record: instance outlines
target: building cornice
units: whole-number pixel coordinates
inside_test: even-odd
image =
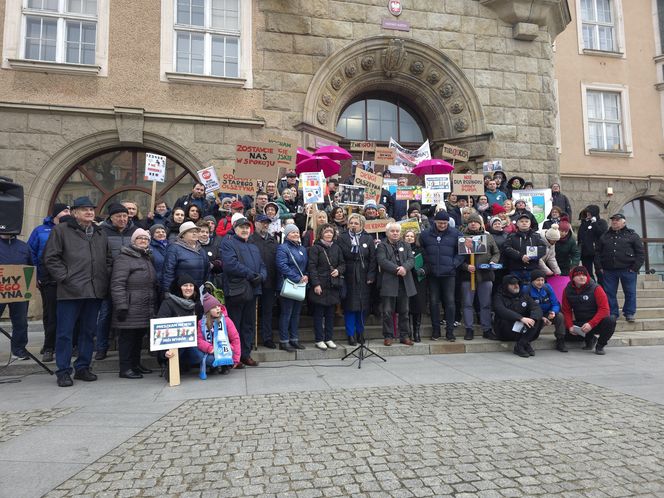
[[[571,15],[567,0],[480,0],[480,3],[494,11],[502,21],[512,25],[514,38],[524,40],[533,40],[537,35],[535,26],[547,29],[552,41],[562,32],[571,21]]]

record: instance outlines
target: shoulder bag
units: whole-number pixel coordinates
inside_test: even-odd
[[[306,288],[307,284],[305,283],[294,282],[287,278],[284,278],[280,294],[280,296],[286,298],[298,301],[304,301],[306,294]],[[302,277],[304,276],[290,250],[286,249]]]

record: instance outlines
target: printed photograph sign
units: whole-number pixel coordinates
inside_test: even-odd
[[[498,160],[494,161],[487,161],[483,162],[483,172],[486,173],[491,173],[497,171],[503,171],[503,166],[502,161]]]
[[[481,254],[487,252],[487,242],[486,233],[481,235],[467,236],[458,238],[458,254]]]
[[[339,192],[340,196],[339,205],[350,206],[356,206],[363,207],[365,202],[365,187],[361,186],[350,185],[344,184],[339,184]]]
[[[365,187],[365,202],[369,200],[373,200],[377,202],[380,196],[383,180],[382,176],[357,168],[355,174],[354,185]]]
[[[197,328],[196,315],[180,317],[159,318],[150,320],[150,351],[166,350],[176,348],[197,347]]]

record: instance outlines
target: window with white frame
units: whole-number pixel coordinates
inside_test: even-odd
[[[582,84],[583,100],[584,128],[587,154],[598,153],[615,153],[632,154],[632,147],[631,130],[627,87],[620,85],[599,84],[589,85]]]
[[[97,41],[97,0],[25,0],[23,8],[23,58],[29,60],[77,64],[92,65],[96,62],[95,57]]]
[[[239,78],[241,74],[241,23],[240,0],[175,0],[175,41],[174,62],[175,72],[229,78]]]
[[[581,12],[579,12],[582,47],[585,50],[620,53],[623,52],[621,37],[621,27],[619,22],[621,5],[619,0],[578,0],[577,6]]]

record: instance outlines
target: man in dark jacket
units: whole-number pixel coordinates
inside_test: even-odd
[[[32,260],[37,269],[37,280],[42,300],[43,323],[45,336],[42,351],[43,355],[42,362],[53,362],[55,347],[57,293],[55,281],[48,274],[42,260],[44,250],[52,229],[59,223],[61,218],[71,215],[69,206],[61,203],[55,203],[50,216],[44,218],[43,224],[34,229],[28,240],[32,256]]]
[[[519,199],[515,201],[515,212],[511,217],[512,221],[516,223],[521,216],[526,215],[530,220],[530,229],[536,232],[539,230],[539,226],[534,214],[527,209],[526,201]]]
[[[457,240],[463,235],[455,228],[449,227],[449,214],[443,210],[435,214],[433,226],[420,234],[420,242],[423,249],[425,268],[428,277],[430,296],[430,306],[432,325],[432,340],[438,340],[441,334],[440,311],[441,299],[443,302],[446,321],[446,337],[448,341],[455,341],[454,324],[456,310],[455,303],[455,287],[456,271],[465,258],[458,254]]]
[[[276,349],[276,345],[273,340],[272,324],[274,303],[276,295],[276,252],[278,244],[275,238],[268,233],[268,228],[271,222],[270,218],[264,214],[260,214],[256,216],[255,225],[255,232],[249,236],[248,242],[255,245],[258,249],[266,269],[267,278],[262,282],[262,290],[259,303],[261,327],[261,339],[264,346],[270,349]]]
[[[561,188],[559,183],[554,183],[551,185],[552,197],[552,205],[557,206],[561,208],[563,214],[572,215],[571,206],[567,196],[561,193]]]
[[[122,247],[130,247],[131,243],[131,237],[138,227],[129,219],[128,210],[125,206],[119,203],[113,203],[108,206],[108,218],[99,226],[106,235],[113,260],[119,256]],[[112,308],[112,302],[110,295],[102,301],[97,323],[96,338],[96,351],[95,360],[104,360],[107,356],[107,351],[109,347],[109,335],[111,326]]]
[[[209,214],[213,214],[212,211],[213,203],[207,200],[205,194],[205,188],[203,184],[199,182],[194,182],[191,193],[183,196],[177,199],[172,209],[180,207],[186,211],[186,210],[189,205],[194,204],[198,207],[201,213],[201,216],[205,216]]]
[[[72,336],[75,324],[79,320],[78,357],[74,364],[75,374],[73,378],[92,382],[98,378],[90,370],[97,317],[103,299],[107,297],[112,262],[107,238],[100,228],[94,225],[95,205],[88,197],[82,197],[75,200],[72,206],[72,213],[74,218],[58,225],[53,229],[43,255],[43,262],[50,275],[57,282],[57,299],[56,359],[58,384],[62,388],[73,385],[71,374]]]
[[[502,340],[511,341],[516,341],[513,352],[517,355],[525,358],[536,355],[530,343],[538,338],[543,325],[541,308],[530,296],[521,290],[519,278],[511,273],[503,278],[502,287],[494,297],[493,304],[495,316],[494,325],[495,334]]]
[[[577,240],[581,250],[581,263],[587,269],[591,279],[595,280],[595,275],[593,271],[593,265],[595,261],[596,248],[595,246],[598,239],[607,231],[608,227],[606,220],[599,218],[599,206],[595,205],[588,205],[580,214],[581,223],[578,232]],[[603,282],[598,274],[599,284]]]
[[[240,335],[241,345],[241,356],[240,361],[247,366],[257,366],[258,362],[252,359],[251,355],[256,325],[256,301],[261,292],[262,283],[267,279],[267,271],[257,247],[248,243],[251,225],[247,218],[242,217],[236,220],[233,225],[233,233],[223,239],[221,245],[221,257],[223,264],[223,273],[224,291],[228,315],[234,323]]]
[[[610,229],[599,238],[596,244],[596,252],[595,265],[603,281],[602,285],[607,295],[609,301],[611,314],[617,318],[620,313],[617,297],[618,282],[620,282],[625,296],[625,300],[622,310],[627,322],[634,322],[636,310],[636,285],[638,272],[644,261],[644,247],[640,236],[633,230],[626,227],[626,221],[623,214],[617,213],[610,218],[611,222]]]
[[[27,360],[29,357],[27,353],[26,348],[28,341],[28,324],[27,317],[29,300],[7,303],[0,303],[0,316],[1,318],[7,306],[9,309],[9,313],[12,326],[11,351],[13,360]],[[31,254],[30,247],[24,242],[16,238],[16,235],[2,234],[0,237],[0,265],[25,265],[29,266],[33,265],[33,260]]]
[[[570,282],[563,292],[562,311],[565,322],[565,326],[569,336],[580,336],[584,338],[585,342],[584,350],[591,350],[595,347],[595,353],[599,355],[605,355],[604,348],[613,334],[616,326],[616,317],[610,314],[607,296],[601,287],[590,279],[589,271],[583,266],[577,266],[570,271]],[[599,340],[594,336],[599,334]]]
[[[531,222],[529,214],[523,213],[516,219],[517,231],[509,235],[502,249],[507,267],[507,271],[521,279],[524,284],[530,282],[530,272],[539,267],[539,261],[546,253],[546,243],[537,232],[531,229]]]
[[[401,343],[410,346],[414,344],[410,337],[409,304],[409,298],[417,293],[411,271],[414,267],[414,257],[410,245],[400,239],[401,228],[399,224],[393,222],[386,226],[386,240],[379,244],[376,249],[376,255],[378,266],[381,271],[379,275],[379,285],[381,300],[382,326],[385,346],[391,346],[394,328],[393,313],[398,313],[398,330]]]

